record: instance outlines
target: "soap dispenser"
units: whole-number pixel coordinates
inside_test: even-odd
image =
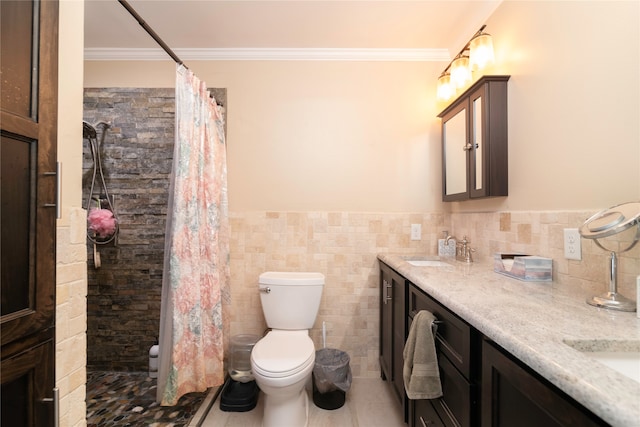
[[[443,238],[438,239],[438,256],[442,256],[453,257],[456,255],[456,243],[455,239],[450,239],[447,244],[446,239],[449,235],[447,230],[443,230]]]

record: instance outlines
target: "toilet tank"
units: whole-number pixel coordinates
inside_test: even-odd
[[[315,322],[319,308],[324,282],[324,275],[320,273],[306,272],[264,272],[259,277],[260,298],[267,325],[271,329],[290,330],[298,330],[311,329]]]

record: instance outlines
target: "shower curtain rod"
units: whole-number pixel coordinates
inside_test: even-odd
[[[189,69],[184,63],[171,49],[158,35],[142,18],[129,3],[125,0],[117,0],[137,21],[143,28],[164,50],[177,64]],[[217,105],[222,106],[220,102],[216,100]],[[211,93],[209,97],[214,98],[213,93]]]
[[[157,42],[174,61],[178,64],[188,68],[183,62],[170,48],[155,32],[142,18],[135,10],[126,0],[118,0],[121,5],[130,13],[150,36]]]

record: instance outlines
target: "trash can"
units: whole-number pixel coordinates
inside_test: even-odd
[[[345,352],[340,350],[328,348],[324,348],[316,351],[315,364],[313,370],[313,400],[315,405],[323,409],[332,410],[340,408],[344,405],[346,397],[346,393],[349,389],[352,381],[352,376],[349,363],[350,359],[349,355]]]

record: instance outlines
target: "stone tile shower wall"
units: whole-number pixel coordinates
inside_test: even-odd
[[[160,312],[165,228],[169,183],[173,155],[175,116],[175,89],[169,88],[86,88],[84,94],[84,120],[89,123],[107,122],[111,124],[100,150],[107,189],[113,200],[120,227],[116,244],[97,245],[101,261],[101,268],[95,268],[93,245],[87,240],[88,260],[87,334],[87,370],[145,371],[148,367],[148,351],[158,335]],[[83,206],[87,208],[87,199],[92,176],[93,164],[88,142],[83,140]],[[224,104],[226,99],[226,90],[214,90],[215,98]],[[94,195],[103,195],[100,185],[96,184]]]

